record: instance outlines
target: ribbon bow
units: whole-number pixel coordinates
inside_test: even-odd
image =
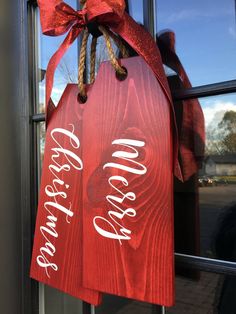
[[[123,38],[138,54],[143,57],[146,62],[151,68],[155,75],[168,99],[174,115],[174,111],[169,88],[163,67],[159,50],[151,35],[140,25],[135,22],[125,11],[125,0],[87,0],[85,9],[77,11],[72,8],[63,1],[59,0],[38,0],[40,11],[42,30],[45,35],[54,36],[58,36],[68,32],[68,34],[59,48],[49,62],[46,74],[46,122],[48,122],[51,114],[55,107],[51,100],[51,95],[53,84],[55,70],[61,59],[67,50],[79,35],[88,23],[95,22],[100,25],[106,26]],[[177,160],[177,132],[175,135],[175,173],[177,177],[181,178],[181,172]]]

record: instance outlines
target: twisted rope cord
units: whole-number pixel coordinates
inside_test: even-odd
[[[84,83],[84,74],[86,58],[87,43],[89,35],[88,31],[89,30],[85,29],[83,35],[83,36],[80,53],[79,67],[78,76],[78,82],[79,92],[82,97],[86,97],[86,89]]]
[[[123,57],[123,58],[127,58],[129,57],[129,53],[128,50],[122,41],[118,36],[108,29],[106,29],[106,30],[109,35],[113,40],[119,49]]]
[[[110,60],[111,63],[116,72],[121,75],[126,75],[126,71],[120,65],[116,57],[113,49],[112,46],[109,34],[105,27],[101,26],[99,26],[99,29],[102,33],[105,39],[105,42],[107,47],[108,53]]]
[[[93,36],[91,44],[90,61],[90,82],[91,84],[94,83],[95,79],[95,75],[96,61],[96,53],[97,39],[98,38],[94,37]]]

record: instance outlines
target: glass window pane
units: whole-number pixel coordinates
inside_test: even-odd
[[[137,22],[143,24],[143,0],[129,0],[129,13],[133,18]]]
[[[201,102],[205,118],[207,135],[206,148],[206,153],[200,175],[203,181],[199,183],[200,187],[201,239],[201,251],[202,255],[209,256],[235,261],[235,253],[234,249],[236,242],[236,206],[235,208],[236,200],[236,94],[220,96],[202,99]],[[204,174],[207,178],[207,184],[204,176]]]
[[[37,129],[38,133],[38,152],[39,156],[38,157],[38,163],[39,163],[38,167],[40,176],[41,176],[41,173],[43,161],[44,156],[45,144],[45,133],[46,131],[45,126],[45,122],[41,122],[37,124],[38,131]]]
[[[192,255],[199,255],[211,258],[219,258],[232,261],[236,261],[236,206],[235,208],[236,200],[236,94],[224,95],[199,99],[204,114],[206,131],[206,143],[205,152],[198,175],[193,175],[184,184],[175,179],[175,247],[177,252]],[[195,151],[199,150],[198,145],[202,145],[198,138],[198,134],[194,134]],[[190,106],[192,101],[185,101],[183,102],[178,102],[178,106]],[[195,116],[191,116],[191,123],[198,123]]]
[[[80,302],[76,299],[61,292],[55,289],[53,289],[47,286],[44,286],[44,290],[45,298],[44,296],[45,304],[45,314],[82,314],[82,302]]]
[[[155,306],[150,304],[128,299],[110,295],[104,295],[102,305],[96,308],[96,314],[153,314],[153,310]]]
[[[219,275],[211,273],[197,271],[193,271],[185,275],[176,277],[176,302],[175,306],[169,308],[165,308],[165,313],[168,314],[212,314],[216,313],[227,314],[233,314],[236,306],[234,294],[231,292],[235,291],[236,277]],[[117,297],[109,295],[105,295],[103,304],[99,307],[96,308],[96,314],[148,314],[159,313],[157,306],[132,300]]]
[[[178,1],[168,0],[159,0],[157,3],[157,22],[158,32],[167,29],[171,30],[175,33],[176,45],[176,51],[184,66],[193,86],[202,85],[236,78],[236,65],[235,61],[236,45],[235,7],[235,1],[229,0],[206,0],[192,1],[182,0]]]
[[[234,277],[226,276],[203,272],[199,272],[197,279],[192,279],[187,277],[176,277],[176,305],[170,308],[166,308],[166,314],[212,314],[216,313],[225,314],[230,314],[235,312],[235,298],[230,291],[230,287],[232,290],[236,282],[236,278]]]

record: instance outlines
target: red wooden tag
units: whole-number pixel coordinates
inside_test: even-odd
[[[87,103],[83,118],[83,159],[84,163],[83,182],[83,283],[85,287],[96,290],[117,295],[167,306],[173,305],[174,300],[173,225],[173,216],[172,141],[170,107],[168,101],[152,71],[140,57],[122,60],[122,65],[128,69],[128,78],[121,82],[115,76],[114,71],[109,62],[102,64]]]
[[[78,89],[78,85],[68,85],[59,104],[49,122],[46,135],[46,142],[41,184],[34,244],[31,268],[31,277],[35,279],[95,305],[99,303],[100,297],[98,293],[82,287],[82,223],[81,219],[82,215],[82,176],[83,162],[81,146],[82,112],[81,106],[77,101]]]

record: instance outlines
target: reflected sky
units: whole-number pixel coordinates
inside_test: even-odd
[[[188,74],[193,86],[202,85],[231,79],[235,79],[236,73],[236,64],[235,60],[236,46],[235,4],[233,0],[202,0],[194,1],[182,0],[178,1],[172,0],[157,0],[157,21],[158,31],[165,29],[170,29],[174,31],[176,35],[176,44],[177,52]]]
[[[214,125],[216,126],[222,119],[225,112],[228,111],[233,110],[231,111],[236,111],[236,94],[229,94],[227,95],[223,95],[199,99],[200,102],[202,106],[204,112],[205,122],[207,127]]]

